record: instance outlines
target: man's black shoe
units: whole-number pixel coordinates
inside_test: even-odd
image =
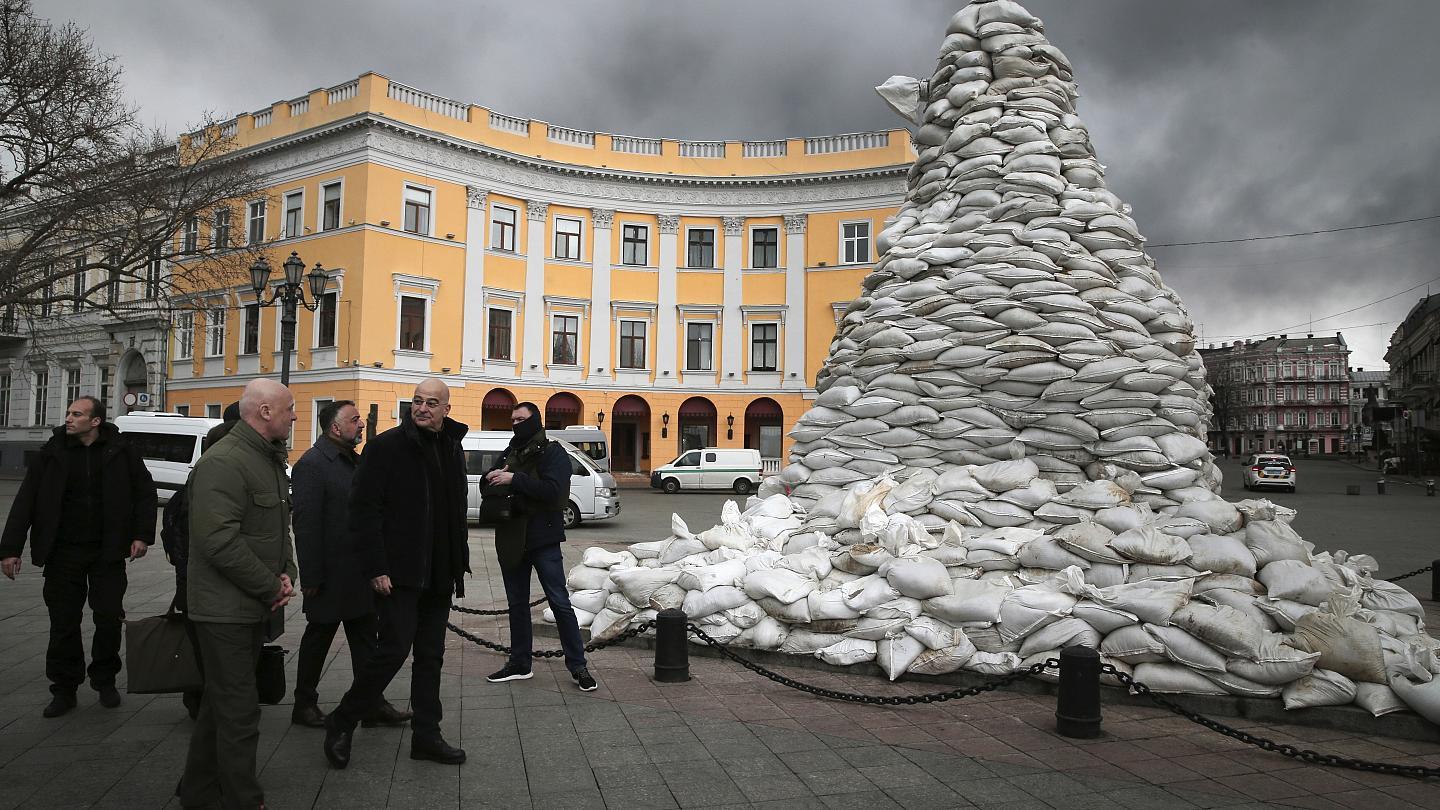
[[[43,717],[48,718],[53,718],[58,717],[67,713],[76,707],[77,703],[76,697],[74,693],[54,694],[51,701],[42,712]]]
[[[201,708],[202,692],[195,690],[189,690],[182,693],[182,702],[192,720],[197,719]]]
[[[413,717],[413,712],[408,710],[401,710],[395,707],[387,701],[382,703],[381,707],[363,720],[361,725],[366,728],[371,728],[381,725],[391,726],[400,725],[410,721]]]
[[[577,683],[580,690],[586,692],[598,690],[598,685],[594,678],[589,673],[587,668],[582,668],[572,672],[572,677]]]
[[[292,724],[313,728],[323,728],[327,725],[325,716],[314,703],[313,704],[296,705],[292,711]]]
[[[117,708],[121,703],[121,697],[116,687],[113,685],[104,686],[97,688],[99,695],[99,701],[102,706],[106,708]]]
[[[350,761],[353,728],[342,728],[332,713],[325,721],[326,734],[324,742],[324,753],[331,766],[336,769],[344,769]]]
[[[533,677],[533,672],[529,669],[523,669],[511,663],[507,662],[505,666],[500,670],[488,676],[487,681],[494,683],[529,679]]]
[[[412,739],[410,758],[417,760],[428,760],[443,764],[457,765],[462,764],[467,760],[464,750],[450,745],[439,735],[427,738],[416,737]]]

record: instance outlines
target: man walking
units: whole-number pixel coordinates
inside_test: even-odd
[[[42,712],[47,719],[63,715],[77,705],[76,691],[87,675],[81,629],[84,606],[88,598],[95,627],[87,676],[103,707],[114,708],[122,702],[114,681],[121,668],[120,650],[127,580],[124,561],[142,558],[154,540],[156,517],[156,489],[140,455],[107,419],[105,405],[96,398],[84,395],[68,406],[63,427],[57,428],[29,466],[16,496],[0,542],[0,569],[12,581],[21,569],[21,555],[28,533],[33,561],[44,573],[43,597],[51,620],[45,672],[51,683],[52,700]]]
[[[360,550],[365,574],[379,598],[379,642],[377,652],[363,664],[339,706],[327,717],[324,753],[334,768],[345,768],[349,761],[355,724],[379,709],[384,691],[413,649],[411,758],[456,765],[465,762],[465,751],[446,742],[439,730],[443,712],[439,694],[447,622],[453,595],[463,597],[463,576],[469,572],[466,515],[467,482],[461,442],[469,427],[450,419],[450,389],[437,378],[420,382],[411,401],[409,418],[368,442],[353,482],[350,506],[350,525]]]
[[[270,379],[258,379],[248,383],[240,400],[240,421],[199,459],[188,483],[190,526],[188,570],[188,609],[196,630],[206,678],[200,713],[192,735],[184,775],[177,793],[183,806],[260,807],[265,801],[256,770],[260,712],[255,675],[268,618],[286,605],[294,593],[292,582],[297,573],[289,536],[290,523],[285,440],[295,419],[294,399],[288,389]]]
[[[325,404],[316,417],[322,435],[294,466],[292,473],[293,522],[307,625],[300,643],[292,723],[309,727],[324,728],[324,715],[319,711],[317,689],[323,666],[338,628],[343,624],[350,652],[352,670],[357,676],[377,646],[374,592],[366,575],[348,521],[350,488],[359,459],[355,449],[364,438],[365,422],[352,401],[344,400]],[[392,725],[409,721],[413,715],[383,701],[378,711],[363,723]]]
[[[496,545],[509,608],[511,656],[504,667],[486,678],[492,683],[532,678],[532,628],[529,602],[531,571],[534,570],[554,614],[567,667],[582,692],[599,688],[588,670],[578,622],[569,599],[560,545],[565,539],[562,510],[568,499],[572,467],[564,448],[545,437],[537,405],[528,402],[517,405],[512,411],[513,437],[503,456],[485,478],[486,488],[509,487],[511,518],[496,527]]]

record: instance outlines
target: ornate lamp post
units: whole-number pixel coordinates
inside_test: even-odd
[[[262,256],[249,268],[258,306],[271,306],[279,302],[282,306],[281,325],[281,342],[282,360],[281,383],[288,386],[290,369],[290,354],[293,349],[297,310],[297,304],[312,312],[318,309],[328,277],[318,262],[306,275],[304,261],[293,251],[283,264],[284,280],[274,288],[269,300],[265,300],[265,288],[269,283],[271,268],[267,260]],[[308,283],[310,295],[308,302],[304,293],[304,286]]]

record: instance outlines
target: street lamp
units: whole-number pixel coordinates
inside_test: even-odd
[[[282,370],[280,384],[289,386],[290,354],[293,349],[297,310],[297,304],[312,312],[318,309],[321,297],[324,293],[328,277],[318,262],[306,275],[304,261],[293,251],[283,264],[284,280],[274,288],[269,301],[265,300],[265,288],[269,283],[271,268],[267,260],[261,255],[250,268],[251,281],[258,306],[271,306],[279,302],[282,306],[281,331]],[[307,302],[303,287],[308,283],[310,295]]]

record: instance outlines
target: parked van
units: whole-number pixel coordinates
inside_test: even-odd
[[[759,486],[762,476],[762,463],[759,451],[755,449],[736,449],[705,448],[687,451],[673,461],[654,470],[650,482],[652,488],[661,489],[667,493],[676,493],[683,489],[690,490],[709,489],[730,490],[741,495],[749,494]]]
[[[570,459],[572,473],[569,499],[563,511],[565,529],[572,528],[584,521],[604,520],[618,515],[621,507],[616,482],[610,474],[598,468],[590,458],[574,446],[564,441],[557,441],[565,450]],[[513,434],[509,431],[471,431],[462,439],[468,483],[467,519],[472,522],[479,522],[481,495],[481,479],[503,455]],[[552,438],[561,431],[547,432],[547,436]]]
[[[547,430],[546,435],[551,438],[564,441],[574,446],[587,456],[602,472],[611,472],[611,466],[606,436],[598,426],[579,425],[557,430]]]
[[[220,419],[184,416],[176,413],[158,412],[135,412],[112,419],[115,426],[139,452],[155,483],[159,502],[166,504],[175,491],[184,486],[193,467],[200,455],[203,439],[212,428],[222,423]]]

